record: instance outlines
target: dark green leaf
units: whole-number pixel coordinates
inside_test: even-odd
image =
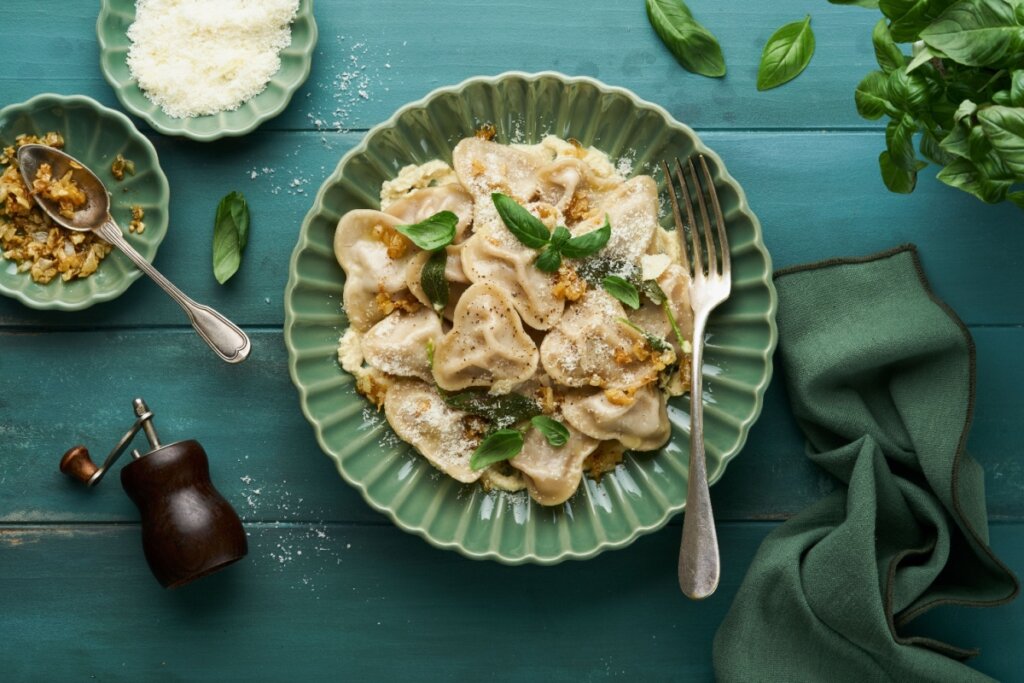
[[[471,469],[478,470],[498,462],[509,460],[519,454],[523,447],[524,440],[522,432],[514,429],[500,429],[487,436],[478,446],[471,457],[470,464]]]
[[[918,39],[918,34],[947,8],[955,0],[879,0],[879,6],[882,11],[891,21],[890,29],[893,39],[897,42],[912,42]]]
[[[970,151],[968,141],[970,129],[969,124],[957,124],[950,132],[940,143],[941,149],[947,153],[956,157],[970,157]]]
[[[903,169],[893,162],[889,152],[885,150],[879,157],[879,163],[883,180],[887,188],[893,192],[907,194],[913,192],[916,185],[916,172]]]
[[[888,99],[887,82],[887,75],[880,71],[872,71],[867,74],[857,87],[855,94],[855,101],[858,113],[863,117],[870,120],[876,120],[885,115],[898,116],[899,112],[893,106]]]
[[[937,178],[944,183],[969,193],[987,203],[996,203],[1005,199],[1012,184],[1010,181],[999,181],[988,178],[983,171],[968,159],[960,158],[955,160],[938,173]]]
[[[657,34],[683,67],[692,72],[709,77],[720,77],[725,75],[726,67],[721,48],[714,35],[695,20],[689,9],[682,0],[646,0],[646,8],[648,19]]]
[[[973,117],[976,113],[979,107],[974,102],[968,99],[964,99],[960,104],[956,110],[954,116],[954,122],[959,123],[969,117]]]
[[[667,351],[672,349],[671,345],[664,339],[648,331],[625,318],[617,318],[618,322],[641,334],[645,341],[654,351],[661,352]]]
[[[634,310],[638,309],[640,304],[639,293],[636,287],[628,281],[618,276],[608,276],[601,281],[602,287],[611,295],[627,306]]]
[[[563,447],[568,441],[570,437],[570,432],[562,423],[547,416],[543,415],[532,417],[531,423],[545,438],[549,444],[557,448]]]
[[[569,239],[562,245],[560,251],[565,257],[576,259],[593,255],[601,249],[608,243],[611,233],[611,227],[606,214],[604,225],[597,229]]]
[[[548,244],[551,236],[550,232],[543,222],[511,198],[501,193],[492,193],[492,200],[502,220],[511,233],[523,244],[534,249],[539,249]]]
[[[961,0],[947,9],[932,23],[920,32],[920,37],[928,46],[938,50],[954,61],[969,66],[985,66],[998,64],[1024,51],[1024,29],[1014,11],[1017,1],[999,0]]]
[[[886,143],[890,158],[895,165],[907,171],[919,171],[925,164],[916,159],[913,137],[916,132],[917,126],[913,119],[906,116],[899,120],[891,120],[886,129]]]
[[[927,109],[932,94],[927,80],[918,73],[908,73],[904,70],[897,70],[888,74],[886,89],[888,99],[898,112],[917,114]]]
[[[923,132],[921,137],[919,146],[921,154],[930,161],[941,166],[948,164],[957,157],[945,151],[940,145],[940,139],[930,130],[926,128]]]
[[[1001,90],[993,94],[992,99],[993,103],[1002,106],[1012,106],[1011,93],[1007,90]]]
[[[777,87],[791,80],[801,73],[809,64],[815,50],[815,38],[810,25],[811,16],[807,15],[804,20],[786,24],[773,33],[764,47],[758,71],[757,90],[762,91]]]
[[[931,49],[925,46],[918,51],[907,65],[905,69],[907,73],[911,73],[920,67],[929,62],[937,56]]]
[[[212,248],[212,260],[214,276],[221,285],[235,274],[240,266],[242,254],[248,241],[249,223],[249,213],[245,197],[240,192],[231,192],[219,202],[216,212]]]
[[[540,270],[544,272],[554,272],[558,270],[562,261],[562,256],[558,249],[552,245],[543,251],[535,261],[534,265]]]
[[[883,18],[875,25],[872,34],[872,38],[876,60],[883,72],[888,73],[894,70],[903,68],[906,63],[906,58],[900,49],[893,40],[889,30],[887,20]]]
[[[667,296],[656,280],[643,280],[640,285],[641,292],[655,305],[661,305],[667,298]]]
[[[1011,76],[1010,105],[1018,107],[1024,106],[1024,68],[1013,72]]]
[[[431,254],[422,268],[420,279],[420,283],[434,310],[441,316],[448,303],[450,292],[449,284],[445,274],[447,263],[447,251],[442,249]]]
[[[991,147],[1010,171],[1020,177],[1024,177],[1024,108],[1010,107],[994,105],[979,110],[977,114],[978,121]],[[972,153],[971,158],[977,160]]]
[[[555,248],[560,249],[572,236],[571,232],[564,226],[557,226],[554,231],[551,238],[551,246]]]
[[[454,240],[459,217],[451,211],[441,211],[418,223],[410,225],[399,225],[395,227],[398,232],[406,236],[418,247],[426,251],[434,252],[444,248]]]
[[[529,419],[542,412],[539,404],[533,399],[517,393],[494,395],[478,390],[469,390],[454,394],[442,393],[442,397],[449,406],[484,419],[499,428],[507,427]]]
[[[971,129],[968,135],[968,157],[977,163],[985,159],[992,150],[992,145],[987,136],[983,127],[978,126]]]

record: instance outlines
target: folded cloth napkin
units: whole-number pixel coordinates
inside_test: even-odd
[[[968,330],[952,311],[932,293],[912,245],[862,259],[834,260],[777,272],[781,364],[797,420],[807,439],[810,458],[840,481],[838,489],[770,533],[759,550],[714,641],[714,668],[719,681],[756,682],[986,681],[990,679],[960,662],[975,652],[907,632],[908,621],[941,604],[989,606],[1010,602],[1018,592],[1017,580],[989,547],[982,469],[963,449],[973,414],[975,383],[974,346]]]

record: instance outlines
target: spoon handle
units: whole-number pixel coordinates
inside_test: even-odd
[[[227,363],[240,363],[248,357],[252,345],[246,334],[237,326],[211,307],[199,304],[186,295],[160,273],[126,241],[120,228],[112,219],[108,219],[95,231],[105,240],[118,248],[133,261],[136,266],[145,273],[181,306],[188,316],[193,327],[209,346]]]

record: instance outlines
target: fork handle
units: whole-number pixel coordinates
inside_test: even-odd
[[[703,432],[702,369],[704,338],[707,315],[695,316],[693,337],[694,341],[691,372],[691,443],[688,474],[688,489],[678,567],[679,584],[683,594],[692,599],[702,599],[711,595],[717,588],[720,576],[720,558],[716,530],[712,510],[708,483]]]

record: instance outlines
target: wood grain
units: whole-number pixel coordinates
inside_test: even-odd
[[[16,527],[0,529],[0,563],[6,596],[3,651],[6,680],[44,680],[62,680],[186,681],[489,680],[598,681],[612,679],[656,681],[711,680],[710,653],[714,632],[729,606],[756,548],[774,524],[724,524],[719,529],[724,569],[720,590],[707,601],[691,602],[680,596],[671,567],[678,547],[678,529],[666,529],[637,541],[628,552],[609,552],[584,563],[571,562],[553,567],[507,567],[438,551],[398,529],[345,525],[249,525],[250,556],[220,573],[172,593],[162,590],[147,570],[135,526]],[[1019,673],[1018,653],[1009,645],[1024,638],[1024,602],[995,610],[940,609],[914,624],[913,631],[947,638],[963,646],[981,645],[982,654],[971,664],[994,677],[1012,681]],[[996,524],[992,535],[994,548],[1018,567],[1024,565],[1023,524]]]

